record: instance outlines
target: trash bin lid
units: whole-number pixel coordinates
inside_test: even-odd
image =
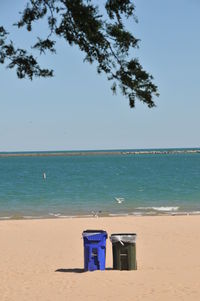
[[[125,243],[135,243],[136,241],[137,234],[135,233],[114,233],[116,234],[111,234],[110,239],[111,242],[114,243],[118,242]]]
[[[83,237],[87,237],[95,235],[99,235],[103,234],[107,235],[107,232],[103,230],[86,230],[84,231],[83,231],[82,235]]]

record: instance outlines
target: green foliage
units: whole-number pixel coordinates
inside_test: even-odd
[[[8,34],[4,28],[0,26],[0,64],[4,64],[7,59],[9,61],[7,68],[11,69],[16,68],[17,77],[21,79],[27,77],[32,80],[34,76],[37,77],[49,77],[53,76],[53,71],[48,69],[41,69],[36,60],[32,55],[28,55],[26,50],[18,48],[19,49],[15,49],[13,44],[12,41],[8,44],[6,44],[6,39]]]
[[[100,8],[91,0],[27,0],[27,5],[21,14],[21,18],[16,25],[19,28],[24,27],[31,32],[33,23],[45,18],[49,27],[49,31],[45,39],[37,38],[37,42],[31,48],[37,49],[41,55],[47,52],[56,53],[56,43],[52,38],[57,36],[64,39],[70,45],[77,45],[85,55],[84,61],[91,63],[97,62],[97,73],[106,73],[108,80],[112,81],[111,88],[115,94],[118,88],[119,88],[124,96],[128,98],[130,107],[134,107],[137,98],[151,107],[155,106],[152,96],[158,96],[157,87],[152,83],[153,77],[144,70],[137,59],[129,57],[131,49],[138,48],[138,44],[139,40],[133,36],[131,32],[127,30],[124,24],[125,19],[133,18],[137,21],[134,14],[135,8],[131,0],[107,0],[105,4],[105,12],[100,14]],[[28,54],[26,50],[15,48],[12,42],[7,43],[8,34],[4,28],[0,26],[0,63],[3,64],[8,61],[7,67],[11,69],[16,68],[18,78],[49,77],[53,76],[53,70],[41,69],[36,59],[32,54]]]

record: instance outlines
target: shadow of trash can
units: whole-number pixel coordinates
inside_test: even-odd
[[[110,237],[110,241],[112,242],[113,260],[113,269],[116,270],[137,270],[136,251],[136,239],[137,235],[134,233],[118,233],[116,234],[112,234]]]
[[[105,270],[106,250],[106,246],[107,232],[103,230],[86,230],[82,233],[84,244],[84,270],[87,271],[101,270]]]

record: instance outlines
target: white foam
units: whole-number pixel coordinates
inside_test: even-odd
[[[50,216],[58,217],[62,214],[59,213],[49,213]]]
[[[44,218],[44,216],[23,216],[24,219],[40,219]]]
[[[200,213],[200,211],[192,211],[188,213],[191,215],[199,215]]]
[[[131,215],[138,216],[142,216],[144,214],[141,212],[132,212]]]
[[[63,215],[59,215],[58,218],[77,218],[77,216]]]
[[[130,214],[126,213],[118,213],[120,214],[116,213],[117,214],[113,213],[110,213],[109,216],[114,216],[112,217],[117,216],[128,216]]]
[[[138,207],[135,209],[140,210],[152,210],[165,212],[176,211],[180,208],[177,206],[163,206],[159,207]]]
[[[177,206],[173,207],[153,207],[153,210],[160,211],[176,211],[180,208]]]

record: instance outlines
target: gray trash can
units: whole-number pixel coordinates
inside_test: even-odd
[[[110,235],[110,241],[112,242],[113,260],[113,269],[118,270],[136,270],[137,268],[136,253],[136,239],[137,235],[134,233],[119,233],[115,234]]]

